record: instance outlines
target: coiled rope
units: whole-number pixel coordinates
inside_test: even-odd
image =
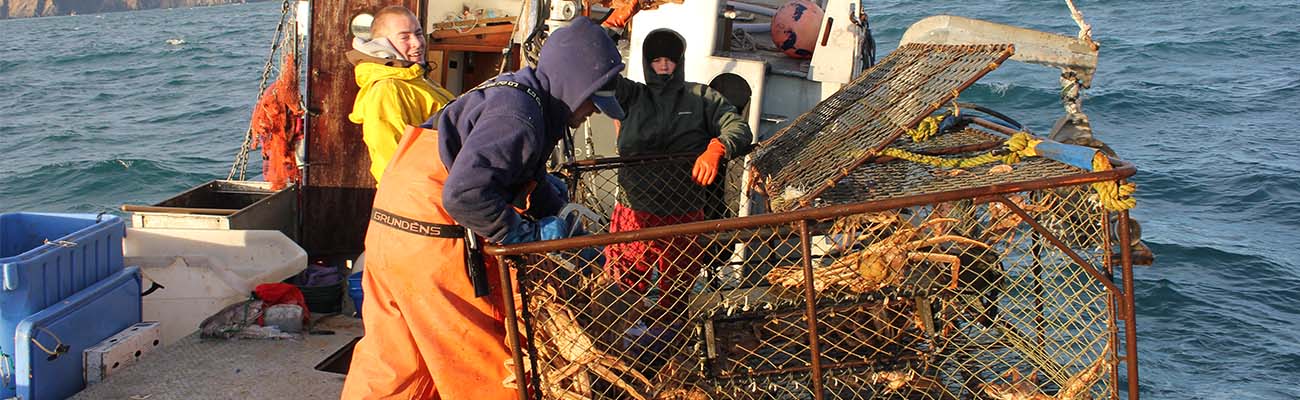
[[[1037,156],[1036,147],[1043,139],[1038,139],[1026,132],[1018,132],[1005,140],[1002,147],[976,156],[961,158],[947,158],[916,153],[893,147],[883,149],[881,155],[948,169],[959,168],[967,168],[997,162],[1009,165],[1017,163],[1024,158]],[[1097,195],[1097,201],[1108,211],[1119,211],[1131,209],[1136,206],[1136,199],[1131,196],[1136,191],[1136,184],[1130,182],[1122,184],[1118,181],[1104,181],[1090,184]],[[917,143],[923,142],[935,136],[946,115],[926,117],[915,129],[910,129],[906,132]],[[1092,161],[1092,172],[1108,171],[1113,168],[1108,157],[1098,151]]]
[[[937,115],[926,117],[920,122],[916,128],[907,130],[906,133],[917,143],[923,142],[934,136],[938,133],[940,124],[947,114],[943,115]]]
[[[1098,202],[1106,209],[1110,211],[1119,211],[1131,209],[1136,206],[1136,200],[1132,195],[1136,190],[1136,185],[1131,182],[1121,184],[1120,181],[1104,181],[1090,184],[1098,196]],[[1111,170],[1112,168],[1109,158],[1100,152],[1093,157],[1093,171],[1097,172]]]

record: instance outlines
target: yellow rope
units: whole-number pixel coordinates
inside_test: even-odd
[[[976,156],[964,158],[946,158],[909,152],[898,148],[886,148],[880,153],[883,155],[943,168],[967,168],[1000,161],[1006,164],[1013,164],[1018,162],[1023,158],[1037,155],[1033,148],[1041,141],[1024,132],[1015,134],[1004,143],[1005,155],[998,151],[992,151]],[[921,125],[925,124],[924,120]]]
[[[913,139],[913,142],[920,143],[925,141],[937,134],[941,122],[944,116],[942,115],[933,116],[927,117],[921,121],[915,129],[909,129],[905,132]]]
[[[1098,200],[1104,208],[1110,211],[1120,211],[1133,208],[1136,204],[1136,199],[1131,196],[1136,191],[1136,185],[1131,182],[1120,184],[1119,181],[1104,181],[1091,184],[1092,188],[1097,192]],[[1099,152],[1094,157],[1092,162],[1093,166],[1093,172],[1107,171],[1112,169],[1109,158]]]
[[[881,154],[888,156],[913,162],[931,165],[942,168],[967,168],[998,161],[1003,158],[989,153],[967,158],[944,158],[936,156],[926,155],[910,152],[897,148],[890,147],[883,150]]]
[[[934,166],[947,169],[972,167],[1000,161],[1008,165],[1018,163],[1022,158],[1037,156],[1036,147],[1042,141],[1025,132],[1018,132],[1004,142],[1004,151],[992,151],[976,156],[964,158],[946,158],[915,153],[893,147],[882,149],[881,155]],[[1098,195],[1098,200],[1105,209],[1112,211],[1128,210],[1136,206],[1136,200],[1132,196],[1137,186],[1132,182],[1121,184],[1117,181],[1107,181],[1090,184]],[[915,129],[910,129],[905,132],[917,143],[923,142],[936,135],[944,115],[937,115],[924,118]],[[1093,158],[1093,172],[1107,171],[1113,168],[1105,155],[1099,152]]]
[[[1004,145],[1005,149],[1009,151],[1007,158],[1006,164],[1013,164],[1019,161],[1021,157],[1030,157],[1037,156],[1035,148],[1042,140],[1037,139],[1025,132],[1018,132],[1007,139]]]

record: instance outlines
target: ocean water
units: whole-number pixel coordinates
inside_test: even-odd
[[[1098,137],[1138,165],[1139,205],[1131,214],[1143,223],[1144,237],[1158,256],[1156,266],[1136,270],[1142,395],[1147,399],[1300,399],[1300,180],[1300,141],[1295,138],[1300,92],[1300,12],[1293,3],[1261,1],[1080,1],[1102,49],[1099,71],[1084,103]],[[0,21],[0,199],[0,211],[98,212],[126,203],[151,204],[209,180],[225,178],[247,125],[258,82],[279,13],[278,1],[240,5]],[[980,2],[869,1],[868,9],[882,56],[895,47],[906,26],[929,14],[960,15],[1072,35],[1077,30],[1063,1],[996,0]],[[1056,71],[1009,62],[964,93],[962,98],[1000,110],[1044,133],[1060,114]],[[255,155],[249,173],[261,170]]]

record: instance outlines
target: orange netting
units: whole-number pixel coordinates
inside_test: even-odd
[[[301,180],[294,155],[297,143],[302,134],[301,119],[304,111],[300,104],[301,100],[296,61],[292,52],[286,52],[283,59],[280,76],[268,87],[256,104],[250,124],[255,140],[254,147],[262,147],[264,180],[271,183],[272,190],[281,189],[289,183],[298,184]]]

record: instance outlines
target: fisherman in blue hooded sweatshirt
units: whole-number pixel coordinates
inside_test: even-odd
[[[624,115],[613,94],[614,80],[625,66],[613,42],[595,23],[580,17],[569,26],[553,31],[541,49],[537,67],[503,74],[460,96],[419,128],[409,128],[384,174],[384,184],[378,188],[366,239],[367,266],[362,280],[366,298],[363,309],[366,336],[356,345],[343,393],[344,399],[377,398],[517,399],[517,381],[505,362],[512,357],[506,343],[502,297],[496,279],[470,281],[475,270],[480,278],[498,276],[497,267],[475,244],[482,239],[502,245],[563,238],[571,231],[566,221],[553,216],[566,204],[563,185],[546,179],[546,160],[568,129],[576,128],[597,110],[619,120]]]

